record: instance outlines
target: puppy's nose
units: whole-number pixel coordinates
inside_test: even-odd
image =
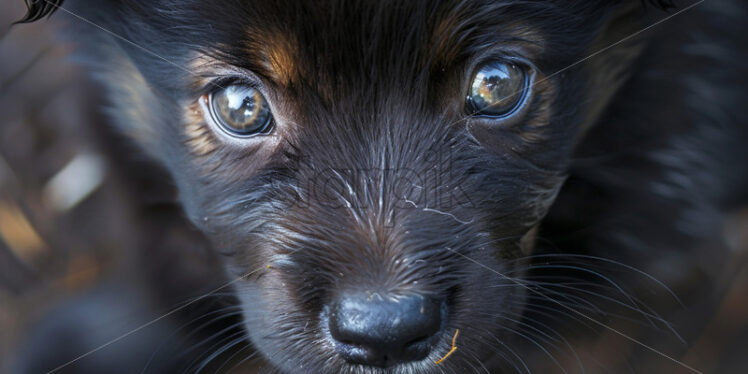
[[[400,297],[393,299],[356,295],[341,298],[330,307],[329,328],[337,350],[341,356],[351,363],[382,367],[425,358],[429,353],[433,344],[433,338],[440,330],[442,319],[442,303],[435,299],[418,295]]]

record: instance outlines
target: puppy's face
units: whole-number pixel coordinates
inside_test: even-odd
[[[119,126],[172,172],[188,215],[226,255],[229,272],[242,279],[236,283],[251,341],[273,366],[286,372],[354,373],[463,371],[489,364],[489,358],[510,355],[505,344],[526,302],[521,257],[532,248],[532,232],[547,211],[561,185],[572,147],[610,95],[589,94],[596,86],[615,87],[615,78],[591,80],[588,63],[557,73],[593,49],[611,9],[596,3],[489,1],[484,2],[292,1],[158,1],[145,3],[109,4],[109,11],[79,10],[137,45],[104,36],[94,36],[99,70],[112,94],[113,109]],[[448,351],[458,328],[457,353],[436,364]]]

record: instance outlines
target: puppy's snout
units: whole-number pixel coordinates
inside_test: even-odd
[[[331,306],[329,317],[329,326],[334,345],[341,356],[351,363],[381,367],[385,367],[400,363],[423,359],[429,354],[437,334],[441,329],[445,306],[441,300],[419,295],[404,296],[392,299],[362,295],[349,295],[341,298]]]

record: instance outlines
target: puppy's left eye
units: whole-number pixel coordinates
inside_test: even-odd
[[[268,103],[260,92],[256,89],[247,85],[235,84],[228,86],[210,94],[209,99],[209,109],[212,117],[217,124],[231,135],[243,137],[268,133],[272,130],[272,115]]]
[[[475,115],[493,117],[503,117],[511,114],[520,107],[524,100],[529,83],[528,75],[525,68],[514,63],[501,61],[492,61],[481,66],[475,73],[466,102],[466,107],[469,113]]]

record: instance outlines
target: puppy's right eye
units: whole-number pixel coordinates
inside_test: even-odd
[[[272,115],[268,103],[258,90],[248,85],[233,84],[214,92],[209,95],[209,110],[214,121],[231,136],[245,137],[269,133],[272,129]]]
[[[466,102],[466,106],[469,114],[486,117],[499,118],[508,116],[517,110],[522,104],[529,88],[529,76],[527,71],[524,67],[514,63],[501,61],[492,61],[481,66],[475,73]]]

